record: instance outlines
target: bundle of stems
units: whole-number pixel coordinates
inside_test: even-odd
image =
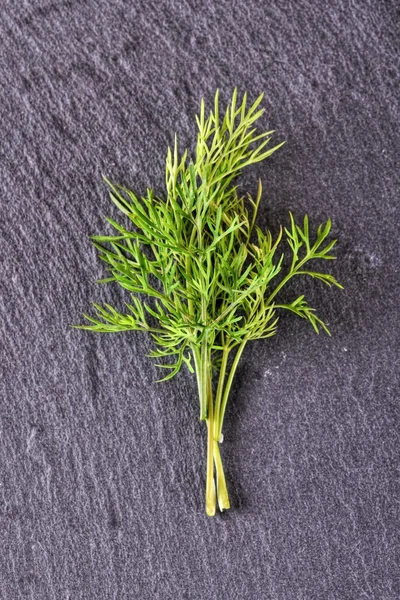
[[[205,513],[214,516],[217,503],[221,511],[228,509],[230,505],[220,450],[224,420],[233,380],[242,354],[249,341],[276,335],[280,310],[287,310],[309,321],[318,334],[320,327],[328,333],[328,328],[300,294],[288,303],[279,302],[279,293],[288,281],[295,277],[308,275],[329,285],[341,286],[332,275],[309,269],[309,263],[317,259],[329,260],[335,258],[331,253],[336,240],[326,241],[331,227],[330,220],[319,226],[314,234],[310,235],[307,215],[298,225],[291,213],[288,228],[281,230],[274,241],[270,231],[262,231],[255,223],[262,192],[261,181],[255,198],[242,196],[235,182],[242,170],[271,156],[283,143],[271,146],[272,131],[259,133],[254,125],[264,112],[259,108],[263,95],[248,107],[246,93],[239,104],[236,89],[226,109],[221,115],[217,90],[213,108],[206,114],[204,99],[196,119],[198,131],[194,157],[190,159],[186,150],[180,156],[176,135],[173,149],[169,148],[166,161],[166,199],[161,198],[150,189],[140,198],[129,189],[106,180],[112,200],[125,216],[124,224],[108,219],[116,234],[92,236],[93,241],[108,269],[108,276],[100,282],[117,282],[130,293],[131,299],[122,313],[109,305],[94,304],[95,316],[84,315],[89,323],[78,327],[98,332],[145,331],[152,336],[156,346],[149,356],[164,361],[159,366],[170,371],[162,381],[172,378],[184,364],[196,374],[201,418],[208,427]],[[284,270],[284,254],[278,250],[284,233],[292,256]]]

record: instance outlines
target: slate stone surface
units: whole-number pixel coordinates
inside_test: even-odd
[[[399,163],[399,6],[394,0],[236,2],[91,0],[55,2],[2,0],[0,8],[1,239],[0,436],[0,597],[5,600],[217,599],[228,600],[398,600],[400,596],[399,563]],[[222,449],[233,507],[229,513],[210,520],[204,515],[205,428],[199,423],[195,381],[186,371],[167,384],[156,384],[159,372],[146,356],[151,341],[139,334],[101,336],[69,329],[94,300],[123,304],[124,291],[94,284],[104,272],[87,235],[107,231],[103,215],[115,215],[100,174],[143,192],[147,185],[163,191],[165,150],[178,130],[182,146],[194,143],[194,116],[202,96],[210,103],[217,87],[227,102],[235,85],[253,98],[265,91],[263,126],[277,129],[276,139],[289,142],[273,158],[242,176],[243,189],[255,192],[258,176],[264,181],[262,224],[287,223],[289,209],[299,218],[308,213],[314,225],[331,216],[340,243],[334,273],[345,286],[344,292],[306,283],[301,288],[331,326],[333,337],[316,336],[308,324],[285,315],[277,338],[253,344],[245,354],[235,382]]]

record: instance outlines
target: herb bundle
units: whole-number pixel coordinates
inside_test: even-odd
[[[317,259],[329,260],[335,258],[331,253],[336,240],[327,241],[331,226],[330,219],[311,234],[307,217],[298,225],[290,212],[290,225],[274,239],[269,231],[262,231],[255,223],[262,192],[261,181],[255,198],[239,195],[236,179],[244,168],[267,158],[284,144],[270,146],[272,131],[261,133],[253,126],[263,113],[260,107],[262,95],[248,108],[246,93],[239,104],[236,89],[226,110],[220,115],[218,91],[215,96],[214,106],[207,116],[204,101],[196,118],[198,130],[194,157],[190,159],[186,151],[180,155],[176,136],[173,150],[169,147],[166,162],[166,200],[149,188],[141,199],[130,190],[107,181],[111,199],[126,217],[125,225],[107,218],[116,234],[92,236],[93,242],[108,269],[108,276],[100,282],[117,282],[130,293],[131,299],[123,313],[108,305],[94,304],[95,316],[84,315],[89,324],[77,327],[99,332],[144,331],[152,336],[156,347],[149,356],[162,361],[159,366],[169,371],[162,381],[172,378],[184,363],[197,378],[201,421],[205,421],[208,431],[205,513],[213,517],[217,505],[222,512],[230,507],[220,449],[224,419],[233,379],[246,344],[252,340],[270,337],[276,334],[280,311],[287,310],[310,322],[317,334],[321,328],[329,333],[327,327],[301,294],[288,303],[279,301],[279,293],[288,281],[295,277],[308,275],[329,285],[341,286],[332,275],[309,269],[309,264]],[[284,232],[292,260],[285,271],[280,246]]]

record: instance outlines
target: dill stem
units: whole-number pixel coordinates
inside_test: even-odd
[[[206,391],[203,382],[202,357],[198,347],[194,344],[191,346],[194,359],[196,376],[197,381],[199,398],[200,410],[200,420],[205,420],[207,412],[206,395]]]
[[[203,417],[206,421],[208,434],[207,441],[207,462],[206,485],[206,513],[210,516],[214,516],[216,511],[216,495],[218,499],[218,504],[220,511],[230,509],[230,502],[218,442],[215,438],[216,433],[218,429],[218,412],[223,390],[223,384],[225,377],[227,361],[230,350],[226,347],[224,353],[223,360],[221,368],[222,372],[219,379],[215,409],[213,402],[211,375],[210,367],[208,363],[207,348],[207,344],[203,342],[201,350],[193,344],[192,349],[194,358],[200,402],[201,407],[205,397],[205,412]],[[216,472],[216,487],[214,479],[214,464]],[[202,418],[203,411],[201,410],[200,418]]]
[[[209,367],[209,354],[207,342],[207,334],[201,346],[200,355],[200,379],[201,383],[200,398],[200,419],[205,420],[209,411],[208,400],[209,391],[208,389]]]
[[[208,413],[206,422],[208,430],[207,451],[207,462],[206,485],[206,512],[208,516],[214,516],[216,511],[216,491],[214,477],[214,427],[213,404],[213,400],[211,380],[210,370],[207,364],[208,370],[206,382],[207,392],[207,403]]]
[[[217,493],[218,504],[220,511],[226,510],[230,508],[230,504],[228,492],[219,448],[219,444],[221,436],[218,436],[218,428],[220,408],[227,365],[230,349],[228,346],[224,346],[222,353],[222,358],[216,396],[214,414],[214,426],[213,430],[214,440],[214,458],[216,471]]]
[[[216,471],[217,487],[217,494],[218,504],[220,511],[226,510],[230,508],[230,504],[228,492],[221,458],[218,442],[214,438],[214,458]]]
[[[286,284],[292,276],[296,275],[296,271],[298,271],[309,258],[309,253],[305,257],[296,264],[292,260],[292,265],[290,270],[288,274],[283,278],[273,291],[265,302],[265,306],[268,307],[271,303],[273,299],[278,293]]]
[[[225,387],[219,414],[218,418],[217,431],[217,439],[219,440],[221,436],[223,424],[224,416],[233,380],[239,362],[243,351],[248,340],[245,338],[241,343],[237,351],[230,370],[227,382]]]
[[[219,428],[219,421],[220,409],[221,403],[226,372],[227,364],[230,348],[225,345],[222,354],[222,358],[218,383],[215,402],[215,409],[214,432],[214,439],[218,442],[220,441]]]

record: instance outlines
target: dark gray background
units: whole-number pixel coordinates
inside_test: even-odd
[[[1,239],[0,598],[62,599],[391,600],[399,599],[399,330],[398,326],[399,260],[399,9],[396,1],[260,2],[131,1],[45,2],[3,0],[0,9]],[[340,243],[334,273],[345,286],[344,292],[306,283],[298,285],[332,329],[333,337],[317,336],[307,323],[285,315],[277,337],[248,346],[235,382],[222,449],[233,507],[230,513],[210,519],[204,515],[205,427],[199,423],[195,379],[185,370],[172,382],[157,385],[158,371],[145,355],[151,344],[142,334],[98,335],[70,329],[93,300],[123,304],[124,291],[94,284],[104,272],[87,235],[108,231],[103,215],[117,215],[107,196],[101,173],[142,193],[147,185],[163,192],[165,150],[178,130],[182,146],[194,143],[194,116],[202,96],[210,103],[218,86],[226,103],[235,85],[253,98],[265,91],[263,126],[277,129],[276,139],[289,142],[273,158],[243,175],[243,189],[255,192],[258,176],[264,181],[262,224],[288,223],[287,210],[301,218],[307,211],[314,225],[331,216]]]

